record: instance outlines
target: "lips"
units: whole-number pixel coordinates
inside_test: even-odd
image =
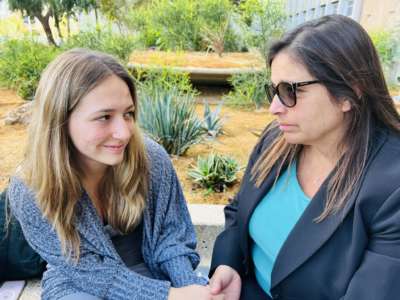
[[[289,131],[295,128],[295,125],[291,124],[283,123],[279,123],[279,126],[280,130],[285,131]]]
[[[121,144],[119,145],[104,145],[105,148],[109,151],[113,153],[120,153],[125,149],[126,145],[127,144]]]

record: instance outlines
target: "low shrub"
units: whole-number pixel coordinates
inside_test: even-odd
[[[195,183],[206,189],[217,192],[223,192],[226,188],[234,183],[237,179],[236,175],[240,168],[236,160],[228,156],[221,155],[217,154],[211,154],[205,157],[198,157],[196,166],[189,170],[188,175],[193,179]]]
[[[162,145],[169,154],[178,155],[182,155],[193,145],[201,142],[205,133],[202,122],[197,116],[195,111],[194,98],[189,94],[183,94],[177,90],[172,89],[167,92],[159,88],[151,94],[141,93],[139,100],[139,124],[147,134],[157,142]]]
[[[153,95],[161,90],[167,93],[170,91],[173,93],[177,93],[180,95],[187,94],[191,97],[198,95],[198,91],[194,89],[191,83],[190,78],[188,73],[182,72],[176,72],[169,68],[160,68],[158,69],[152,69],[148,70],[138,69],[134,71],[134,75],[138,88],[139,93],[142,94]]]
[[[229,18],[233,11],[234,7],[230,0],[155,0],[134,9],[130,13],[128,25],[139,33],[139,39],[144,47],[156,47],[162,50],[175,50],[203,51],[211,48],[216,45],[216,39],[221,45],[221,39],[225,40],[223,48],[229,51],[233,51],[238,50],[234,33],[230,26],[223,28],[223,35],[221,38],[221,24],[229,22]]]
[[[24,99],[29,100],[33,98],[35,92],[42,72],[50,61],[54,59],[56,55],[60,53],[60,50],[52,46],[50,46],[36,42],[29,38],[15,39],[6,40],[0,44],[0,84],[5,87],[15,89],[19,95]]]
[[[113,55],[117,57],[124,62],[128,62],[130,55],[135,47],[135,42],[134,38],[128,35],[124,35],[110,31],[112,30],[104,29],[102,30],[98,30],[83,32],[81,32],[70,37],[62,46],[63,50],[74,48],[85,48],[99,51],[107,53]]]
[[[266,69],[264,72],[244,73],[233,75],[229,80],[234,89],[222,98],[225,100],[228,105],[244,108],[249,108],[253,107],[257,109],[261,108],[263,105],[267,104],[265,91],[264,86],[269,80],[269,75]]]

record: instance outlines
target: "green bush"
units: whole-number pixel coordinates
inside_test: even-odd
[[[85,48],[99,51],[103,52],[108,53],[117,57],[124,62],[128,62],[130,55],[135,47],[135,41],[133,37],[126,35],[119,34],[111,31],[111,30],[104,29],[102,30],[98,30],[83,32],[77,34],[70,37],[62,47],[63,49],[80,48]]]
[[[265,91],[264,86],[269,80],[269,76],[267,70],[263,72],[244,73],[233,75],[229,80],[234,89],[227,95],[223,97],[224,101],[229,105],[237,107],[246,108],[254,107],[256,109],[260,108],[267,103],[266,99],[266,95]]]
[[[236,160],[228,156],[221,155],[215,154],[211,154],[205,157],[198,157],[196,166],[189,170],[188,175],[198,184],[202,187],[212,191],[221,192],[225,191],[226,187],[230,186],[236,181],[237,177],[236,175],[240,168]]]
[[[145,93],[150,96],[155,94],[161,90],[167,93],[171,91],[171,93],[177,93],[180,95],[187,94],[193,97],[198,95],[198,91],[194,89],[191,83],[190,78],[188,73],[175,71],[169,68],[160,68],[156,69],[136,69],[134,72],[134,76],[136,80],[137,85],[139,94]]]
[[[400,60],[400,46],[399,44],[400,34],[399,30],[395,30],[391,31],[387,30],[383,30],[379,31],[374,31],[369,33],[370,36],[376,48],[382,65],[386,76],[387,76],[391,68],[396,61]]]
[[[57,48],[36,42],[28,38],[18,40],[12,39],[0,43],[0,85],[17,90],[18,95],[27,100],[31,100],[33,97],[39,81],[42,72],[49,62],[60,52]]]
[[[133,9],[130,13],[130,20],[128,25],[139,33],[139,39],[144,47],[157,47],[161,50],[191,50],[200,51],[209,49],[210,43],[205,37],[205,33],[221,31],[221,24],[228,20],[234,9],[233,4],[228,0],[177,0],[173,1],[167,0],[156,0],[139,8]],[[224,40],[226,40],[225,48],[232,51],[237,49],[233,32],[230,27],[224,33]]]
[[[160,89],[149,94],[141,93],[139,99],[139,123],[146,133],[157,142],[162,145],[169,154],[178,155],[182,155],[187,151],[189,147],[195,144],[200,143],[205,133],[201,121],[197,116],[195,111],[194,98],[189,94],[182,94],[180,91],[171,89],[167,92]]]
[[[266,54],[272,40],[280,36],[284,31],[286,18],[284,2],[280,0],[247,0],[245,1],[240,1],[239,8],[239,26],[242,31],[243,37],[248,48],[255,48],[259,50],[263,56]]]

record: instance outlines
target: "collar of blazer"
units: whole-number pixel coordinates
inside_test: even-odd
[[[330,174],[317,192],[289,235],[282,247],[275,262],[272,273],[271,289],[275,286],[289,275],[312,256],[332,235],[352,208],[356,199],[368,168],[387,138],[387,134],[384,134],[379,130],[381,134],[371,134],[373,140],[366,167],[360,182],[349,199],[343,210],[336,214],[328,217],[323,221],[319,223],[312,221],[319,216],[323,210],[324,206],[324,201],[327,190],[327,184],[331,176]],[[241,236],[242,240],[241,244],[246,257],[247,266],[249,266],[249,245],[250,241],[248,231],[248,226],[251,215],[257,205],[272,186],[277,172],[274,167],[262,185],[258,188],[249,180],[243,184],[239,196],[247,198],[238,210],[239,215],[238,219],[243,221],[240,227],[242,232]]]

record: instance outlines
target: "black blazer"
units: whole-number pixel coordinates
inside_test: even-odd
[[[294,227],[281,249],[275,262],[272,273],[271,292],[273,299],[302,300],[389,300],[400,299],[400,136],[384,130],[377,130],[371,136],[372,140],[366,168],[361,180],[343,210],[319,223],[313,221],[323,210],[326,193],[326,181],[321,187]],[[254,209],[273,184],[276,170],[272,171],[260,188],[256,188],[250,178],[250,171],[261,153],[274,137],[276,132],[270,130],[260,141],[253,151],[238,193],[231,203],[224,208],[226,221],[225,229],[217,238],[214,246],[210,277],[218,265],[227,265],[233,267],[242,276],[242,292],[241,299],[272,299],[264,293],[255,280],[250,249],[252,241],[248,232],[249,219]]]

